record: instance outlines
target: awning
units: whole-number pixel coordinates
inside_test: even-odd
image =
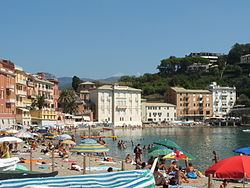
[[[26,112],[30,111],[29,110],[25,108],[17,108],[20,110]]]

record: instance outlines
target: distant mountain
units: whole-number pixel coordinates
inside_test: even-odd
[[[59,83],[59,89],[67,89],[73,87],[71,86],[72,82],[72,77],[60,77],[59,79],[58,77]],[[103,79],[96,79],[96,80],[89,78],[81,78],[81,80],[86,81],[94,81],[109,82],[117,82],[119,80],[120,76],[116,76],[118,77],[110,77]]]

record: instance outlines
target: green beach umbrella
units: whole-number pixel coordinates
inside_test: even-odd
[[[54,135],[50,133],[45,133],[47,134],[43,134],[43,136],[54,136]]]
[[[159,140],[154,142],[154,144],[164,146],[171,149],[176,149],[181,150],[181,147],[174,142],[170,140],[166,139],[162,140]]]
[[[149,149],[148,151],[149,153],[155,150],[158,150],[163,148],[163,149],[167,148],[167,147],[160,145],[155,145],[155,146]]]
[[[165,147],[165,148],[158,149],[154,150],[151,152],[149,152],[149,155],[155,157],[157,157],[162,155],[166,155],[173,152],[173,150],[169,149]]]

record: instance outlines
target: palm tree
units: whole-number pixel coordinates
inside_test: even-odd
[[[43,96],[37,96],[36,100],[32,103],[30,107],[32,109],[30,110],[35,110],[37,108],[40,110],[44,107],[46,106],[45,97]]]
[[[74,91],[72,90],[63,90],[60,95],[58,101],[59,107],[62,108],[63,113],[67,113],[74,114],[76,112],[77,108],[76,98],[75,95],[76,95]]]

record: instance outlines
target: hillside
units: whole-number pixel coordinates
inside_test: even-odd
[[[245,105],[250,107],[250,63],[240,63],[240,57],[246,54],[250,54],[250,44],[235,44],[232,48],[227,55],[219,56],[217,63],[211,64],[207,59],[200,57],[185,57],[177,58],[173,56],[169,58],[163,59],[157,67],[159,72],[154,74],[145,73],[143,76],[137,77],[125,76],[121,77],[120,81],[130,86],[140,89],[142,89],[144,97],[150,100],[155,101],[162,101],[164,93],[168,87],[183,87],[187,89],[206,89],[212,82],[216,82],[222,86],[235,86],[237,90],[237,95],[238,99],[236,103]]]

